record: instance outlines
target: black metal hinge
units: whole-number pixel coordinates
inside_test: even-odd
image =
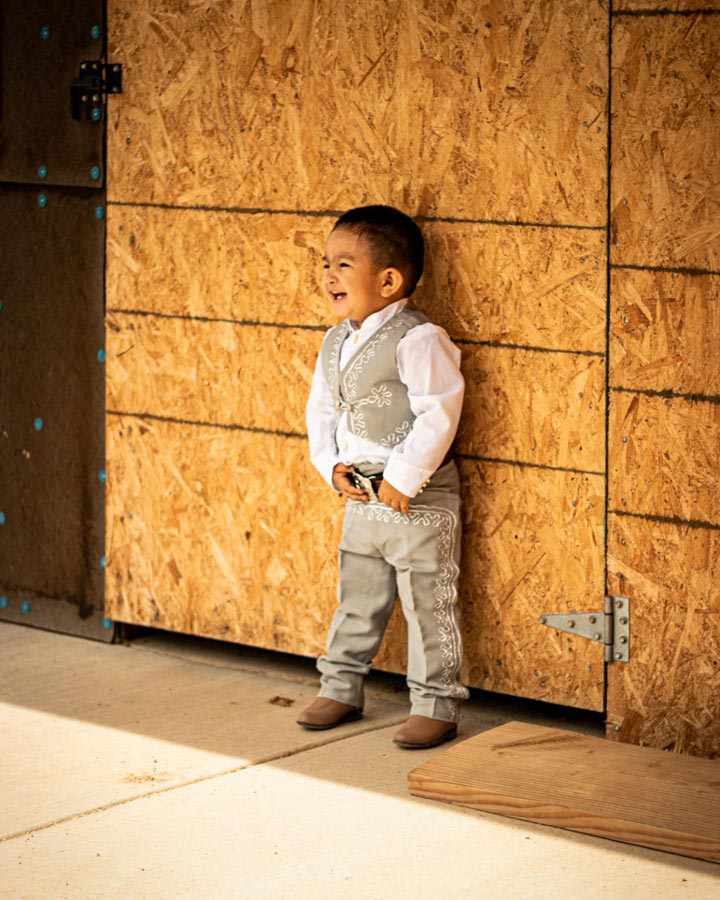
[[[101,104],[103,96],[122,93],[122,65],[118,63],[110,63],[98,60],[81,61],[79,74],[73,81],[70,88],[71,98],[71,112],[72,118],[79,120],[84,108],[91,108],[91,118],[99,119],[101,115]]]

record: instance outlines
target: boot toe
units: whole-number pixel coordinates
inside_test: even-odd
[[[406,722],[393,737],[393,742],[402,749],[427,749],[452,740],[457,736],[457,724],[422,716],[411,715]]]
[[[359,720],[363,717],[363,709],[327,698],[319,697],[303,711],[297,721],[300,726],[309,730],[325,730],[336,727],[339,725]]]

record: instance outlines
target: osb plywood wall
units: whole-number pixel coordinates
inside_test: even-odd
[[[605,588],[608,360],[612,363],[612,416],[621,400],[651,402],[642,379],[685,372],[681,365],[647,362],[654,347],[666,357],[668,310],[639,280],[668,262],[662,246],[678,247],[666,230],[675,226],[688,243],[707,162],[664,176],[665,190],[684,190],[685,218],[655,205],[656,230],[646,233],[657,180],[646,160],[632,158],[643,143],[669,166],[652,128],[631,117],[608,159],[609,62],[645,47],[645,29],[702,27],[717,36],[717,17],[637,17],[581,0],[478,2],[311,2],[307,0],[206,2],[119,0],[108,5],[111,57],[123,63],[125,92],[109,106],[108,194],[108,613],[118,619],[310,655],[320,653],[335,603],[336,544],[343,507],[308,464],[303,410],[315,356],[331,318],[318,289],[324,240],[338,211],[367,202],[391,202],[419,218],[428,244],[429,267],[415,300],[461,345],[468,391],[458,447],[465,500],[463,607],[467,681],[473,686],[593,709],[603,709],[604,676],[601,647],[539,626],[540,613],[601,607]],[[653,477],[645,452],[608,523],[626,528],[646,526],[667,460],[658,446]],[[710,347],[701,309],[718,308],[695,276],[686,276],[700,301],[671,330],[676,346]],[[689,400],[662,415],[706,440],[683,458],[710,497],[713,485],[699,474],[710,437],[694,411],[708,402]],[[611,480],[620,484],[626,454],[658,436],[644,405],[628,442],[611,446]],[[614,117],[642,107],[654,82],[639,64],[631,85],[613,90]],[[396,616],[377,665],[402,672],[405,640]],[[644,720],[647,704],[636,687],[625,690],[617,706]],[[651,313],[660,319],[661,332],[637,334],[634,356],[627,338]],[[696,142],[708,131],[708,107],[690,129]],[[628,205],[608,203],[609,175]],[[621,187],[621,149],[634,192]],[[654,725],[630,735],[653,741]],[[690,53],[679,33],[673,50]],[[692,394],[707,391],[700,372]]]

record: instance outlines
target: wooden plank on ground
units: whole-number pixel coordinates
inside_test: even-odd
[[[720,762],[624,744],[547,727],[511,722],[462,742],[411,771],[407,778],[412,795],[450,802],[486,811],[720,863]]]

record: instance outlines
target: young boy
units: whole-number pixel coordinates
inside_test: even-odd
[[[329,633],[327,653],[317,661],[322,680],[318,698],[297,719],[305,729],[328,729],[363,717],[363,680],[379,647],[398,593],[407,622],[409,651],[407,682],[411,698],[411,715],[392,740],[403,749],[432,747],[456,737],[458,702],[469,695],[458,679],[463,655],[456,608],[460,536],[458,472],[450,454],[462,407],[464,381],[459,369],[460,354],[443,329],[406,305],[423,271],[424,243],[418,226],[406,215],[389,206],[368,206],[350,210],[337,220],[325,246],[323,289],[341,323],[327,333],[316,366],[307,407],[310,459],[329,484],[347,500],[339,560],[339,605]]]

